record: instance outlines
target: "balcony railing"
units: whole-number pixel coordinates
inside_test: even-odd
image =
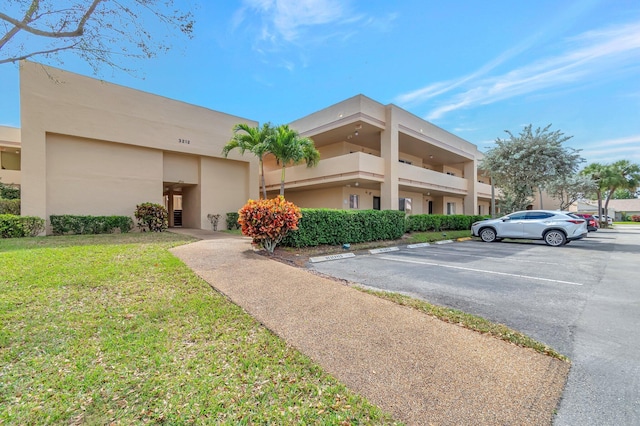
[[[304,165],[290,166],[286,168],[285,177],[285,186],[292,187],[353,180],[358,179],[382,182],[384,178],[384,162],[382,158],[368,154],[358,152],[350,154],[322,159],[320,161],[316,167],[309,168]],[[281,169],[274,169],[276,170],[265,171],[265,179],[267,187],[276,187],[280,185]]]
[[[418,188],[439,190],[461,194],[467,194],[468,190],[468,183],[466,179],[427,169],[415,166],[399,163],[399,173],[398,173],[400,184],[408,186],[412,186]]]

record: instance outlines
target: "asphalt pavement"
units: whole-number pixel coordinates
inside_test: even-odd
[[[353,258],[309,264],[310,268],[322,273],[375,288],[399,292],[426,299],[435,304],[457,308],[505,324],[549,345],[572,360],[572,367],[554,425],[640,425],[640,288],[637,268],[640,251],[640,226],[619,226],[612,230],[601,230],[584,239],[559,248],[549,247],[540,242],[506,242],[489,244],[476,241],[469,241],[411,249],[402,246],[398,251],[375,254],[359,253]]]

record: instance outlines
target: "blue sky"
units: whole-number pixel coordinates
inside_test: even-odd
[[[540,128],[552,123],[552,128],[574,137],[564,145],[581,150],[587,164],[595,161],[605,163],[625,158],[640,164],[640,0],[489,1],[453,0],[448,2],[420,0],[389,1],[323,0],[232,0],[205,1],[189,0],[195,6],[196,30],[193,40],[176,37],[173,51],[150,60],[133,62],[137,77],[104,68],[97,78],[262,122],[286,123],[360,93],[382,103],[395,104],[477,145],[482,151],[490,148],[496,137],[506,138],[505,129],[517,134],[528,123]],[[0,64],[0,124],[19,127],[18,71],[16,65]],[[41,61],[82,74],[93,75],[90,67],[73,57],[63,57],[63,65],[53,61]]]

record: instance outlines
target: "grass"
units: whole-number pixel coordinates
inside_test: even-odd
[[[359,288],[360,290],[384,299],[389,300],[401,305],[413,308],[444,321],[464,327],[481,333],[490,335],[522,347],[534,349],[538,352],[545,354],[564,361],[569,361],[564,355],[560,354],[551,348],[529,337],[502,324],[493,323],[481,317],[466,313],[462,311],[450,308],[433,305],[425,301],[413,298],[402,294]]]
[[[185,237],[168,233],[86,236],[46,237],[0,240],[0,420],[0,424],[140,424],[148,423],[192,424],[395,424],[392,418],[333,379],[307,358],[286,344],[209,286],[169,252],[168,248],[190,241]]]

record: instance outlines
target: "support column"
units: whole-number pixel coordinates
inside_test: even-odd
[[[475,159],[474,160],[468,161],[464,164],[464,176],[467,182],[467,194],[464,198],[463,214],[468,215],[476,215],[478,210],[477,193],[477,163]]]
[[[399,160],[399,140],[398,125],[396,115],[394,111],[396,107],[392,105],[386,106],[385,123],[385,128],[381,133],[381,155],[384,161],[384,182],[380,184],[381,200],[381,210],[398,210],[399,194],[399,182],[398,178]]]

